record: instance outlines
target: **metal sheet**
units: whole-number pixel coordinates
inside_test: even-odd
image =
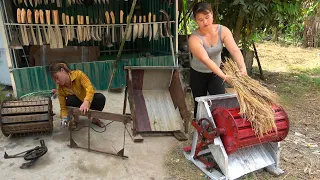
[[[36,66],[38,67],[19,68],[13,69],[13,74],[17,90],[18,98],[28,93],[40,91],[49,90],[56,88],[56,86],[50,75],[48,71],[48,67],[42,66]],[[97,90],[104,90],[108,88],[110,78],[113,67],[113,61],[102,61],[79,63],[73,64],[69,64],[69,69],[77,69],[81,70],[87,74],[90,79]],[[155,56],[153,57],[147,57],[127,59],[119,62],[118,66],[113,83],[111,88],[119,88],[124,87],[125,83],[125,77],[124,66],[172,66],[172,56]]]
[[[235,179],[251,172],[261,169],[270,165],[274,164],[275,162],[270,153],[262,144],[254,146],[240,149],[233,153],[228,156],[229,160],[228,159],[229,167],[228,166],[229,174],[229,178],[231,179]]]
[[[143,90],[143,94],[145,101],[146,106],[151,127],[152,131],[176,131],[181,130],[181,125],[182,119],[181,117],[178,109],[175,109],[172,101],[171,96],[168,90]]]
[[[164,69],[160,70],[158,69],[155,69],[151,70],[144,70],[143,82],[143,86],[142,89],[145,90],[168,90],[169,86],[171,81],[172,71],[171,69]]]

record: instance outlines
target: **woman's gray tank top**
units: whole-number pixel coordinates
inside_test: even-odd
[[[216,63],[219,68],[221,64],[221,54],[223,47],[221,39],[221,31],[222,27],[220,24],[218,27],[218,42],[215,46],[211,47],[207,45],[202,36],[195,31],[192,33],[196,35],[202,40],[204,48],[208,54],[209,58]],[[194,70],[205,73],[212,73],[212,71],[211,70],[207,68],[207,66],[194,56],[193,55],[192,61],[191,59],[190,65]]]

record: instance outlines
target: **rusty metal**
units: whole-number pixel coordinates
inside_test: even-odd
[[[48,150],[45,144],[44,140],[40,140],[40,142],[41,146],[38,146],[32,149],[24,151],[23,152],[12,155],[8,155],[5,151],[4,158],[6,159],[13,158],[24,157],[25,160],[30,162],[24,163],[19,167],[22,169],[28,168],[32,166],[39,158],[45,154]]]
[[[123,148],[115,154],[115,153],[108,152],[95,149],[91,149],[91,140],[90,136],[91,126],[91,120],[94,118],[110,120],[114,121],[121,122],[124,124],[124,128],[127,123],[131,121],[131,116],[127,115],[104,112],[102,112],[93,110],[89,110],[85,115],[83,115],[79,109],[79,108],[72,107],[68,107],[68,111],[70,116],[73,117],[70,121],[71,121],[69,126],[70,136],[70,143],[68,146],[71,148],[77,148],[84,149],[90,151],[102,153],[110,155],[118,156],[123,158],[127,158],[129,157],[124,155],[125,138],[125,127],[124,129],[124,131]],[[86,116],[88,117],[88,126],[87,124],[88,130],[88,146],[86,147],[82,147],[77,144],[74,140],[72,134],[73,129],[70,125],[76,125],[79,120],[79,116]]]
[[[1,105],[1,115],[0,120],[1,130],[4,135],[7,136],[14,134],[24,135],[28,133],[52,132],[53,128],[53,120],[52,103],[50,98],[43,98],[39,99],[35,98],[34,100],[26,100],[8,101],[4,101]]]

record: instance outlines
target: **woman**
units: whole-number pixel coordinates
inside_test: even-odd
[[[86,74],[79,70],[75,70],[71,71],[65,63],[59,62],[55,62],[48,67],[52,77],[58,86],[57,91],[58,89],[58,97],[60,104],[61,112],[60,112],[62,120],[65,122],[69,120],[67,110],[67,106],[79,107],[81,112],[84,114],[90,109],[95,110],[102,111],[104,107],[106,98],[103,94],[99,93],[95,93],[95,90],[92,84]],[[97,118],[93,118],[91,122],[100,127],[104,127],[104,123]]]
[[[206,96],[209,91],[209,95],[221,94],[225,93],[224,81],[228,82],[228,78],[226,74],[224,74],[220,68],[221,62],[221,54],[224,44],[238,65],[242,75],[247,75],[246,68],[243,57],[236,43],[230,30],[226,27],[218,24],[214,24],[213,12],[210,4],[203,2],[198,2],[193,8],[193,15],[198,26],[198,28],[190,37],[188,41],[189,48],[193,56],[193,58],[190,63],[191,68],[190,71],[190,86],[194,97]],[[194,112],[194,117],[196,117],[197,111],[197,102],[195,101]]]

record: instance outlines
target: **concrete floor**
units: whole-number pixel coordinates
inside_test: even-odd
[[[125,136],[125,155],[129,157],[128,159],[123,159],[119,157],[97,153],[79,149],[72,149],[67,146],[69,143],[69,131],[65,128],[60,127],[59,111],[60,107],[57,99],[53,99],[54,112],[57,114],[54,118],[54,129],[52,134],[48,135],[31,135],[24,137],[5,137],[0,132],[0,157],[4,154],[5,150],[9,154],[15,154],[35,147],[41,144],[39,139],[44,139],[49,151],[36,162],[34,166],[29,169],[19,169],[20,165],[26,161],[22,158],[8,159],[0,158],[0,179],[22,179],[26,180],[31,179],[104,179],[137,179],[141,180],[146,179],[150,180],[155,179],[172,179],[166,171],[164,163],[165,155],[178,141],[173,137],[144,137],[143,143],[134,143],[127,132]],[[103,149],[110,152],[116,153],[122,149],[124,127],[122,123],[114,122],[107,127],[105,132],[101,134],[91,131],[91,147]],[[115,93],[101,92],[106,95],[107,102],[104,111],[122,114],[123,101],[124,93]],[[74,138],[77,144],[87,146],[87,128],[84,128],[74,133]],[[85,125],[83,120],[82,123],[80,125]],[[97,130],[101,129],[95,126]]]

